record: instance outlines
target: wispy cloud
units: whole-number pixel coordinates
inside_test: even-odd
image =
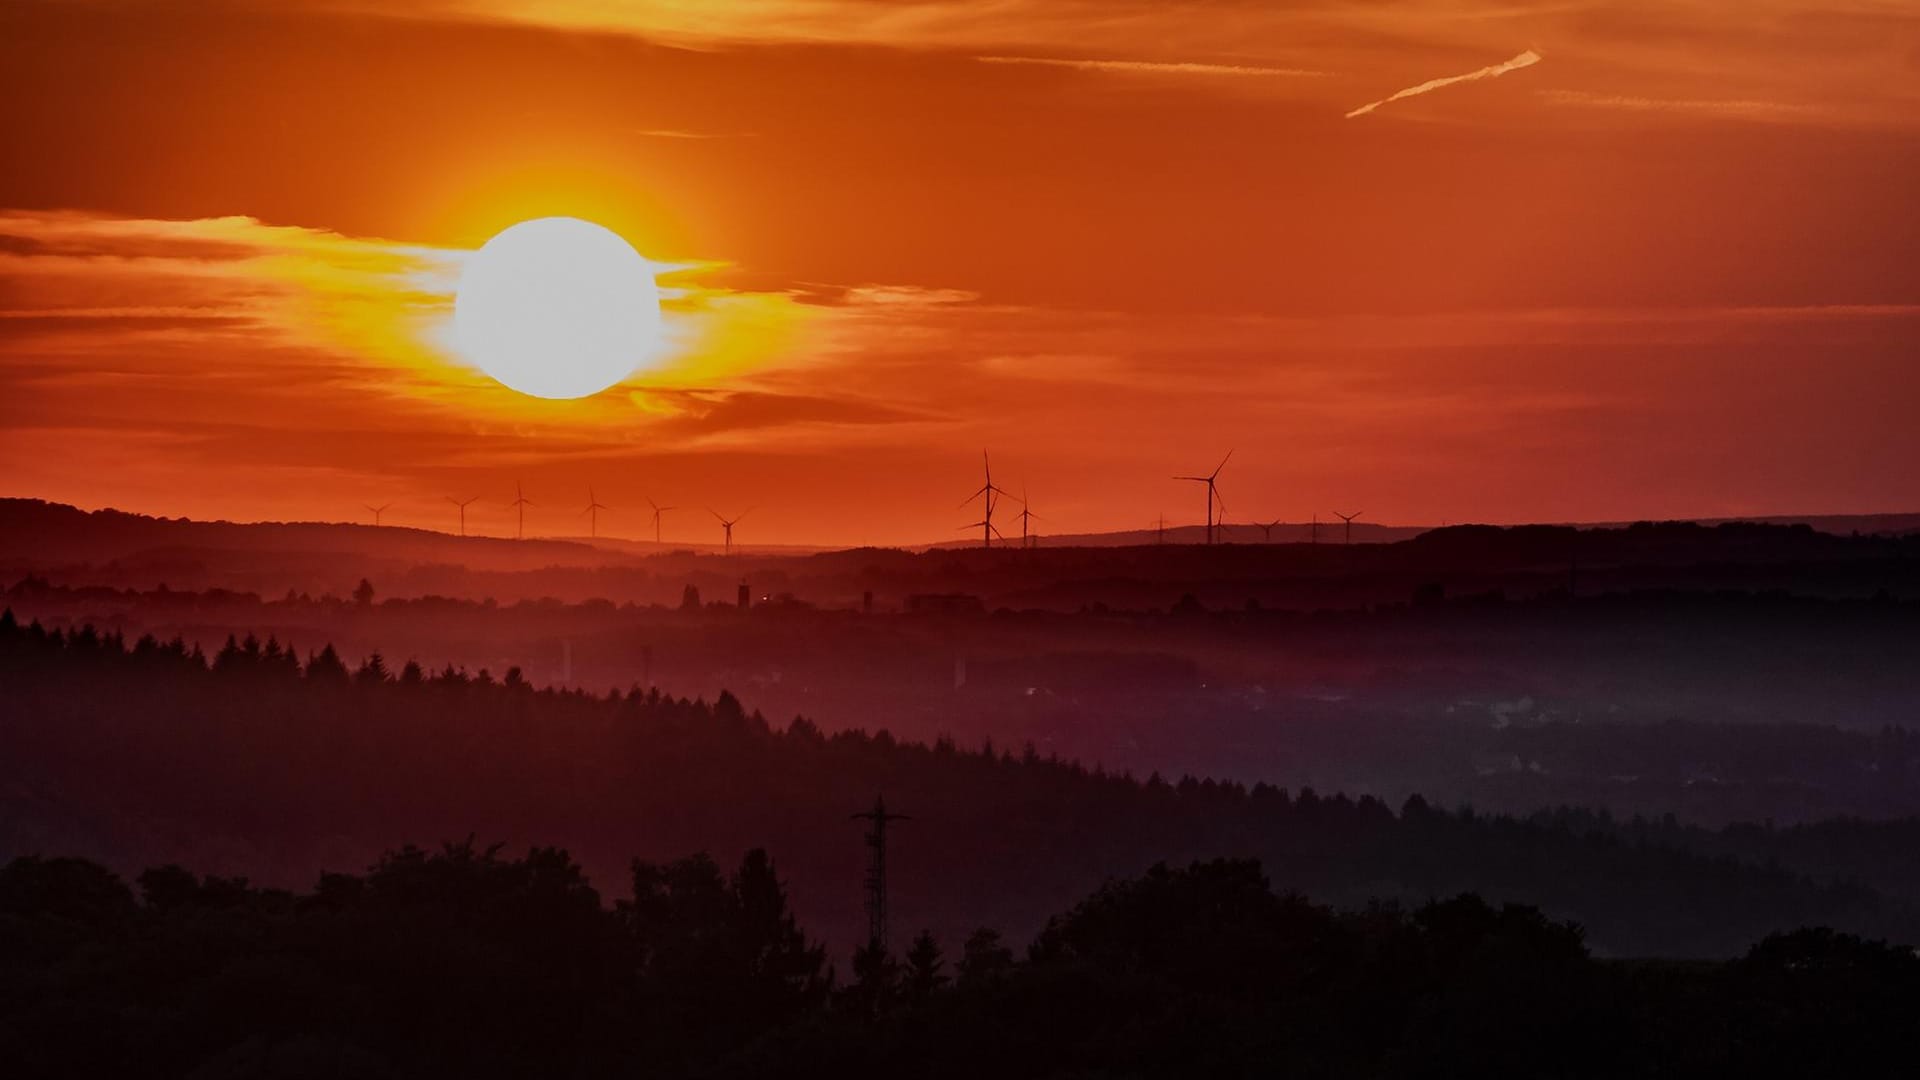
[[[1433,79],[1399,91],[1385,98],[1357,107],[1344,115],[1349,119],[1369,114],[1389,103],[1424,94],[1456,84],[1492,78],[1537,64],[1542,60],[1542,55],[1530,49],[1503,63],[1488,66],[1466,74]]]
[[[118,356],[138,348],[198,339],[246,344],[257,349],[314,351],[356,365],[422,372],[446,365],[423,341],[423,328],[443,317],[463,252],[345,235],[321,229],[273,225],[239,216],[178,221],[112,217],[75,212],[5,211],[0,216],[0,316],[27,328],[38,349],[68,356]]]
[[[708,132],[674,129],[653,129],[643,128],[634,130],[634,134],[644,137],[680,140],[714,140],[740,138],[752,138],[757,136],[758,132]]]
[[[1247,65],[1192,62],[1166,62],[1120,59],[1081,59],[1045,57],[991,55],[976,57],[982,63],[1017,65],[1035,65],[1114,74],[1279,77],[1321,77],[1327,73],[1315,70]]]
[[[1545,90],[1539,96],[1552,104],[1570,107],[1650,113],[1676,113],[1762,121],[1789,121],[1810,119],[1823,115],[1823,110],[1810,104],[1754,99],[1675,99],[1613,94],[1602,94],[1573,90]]]

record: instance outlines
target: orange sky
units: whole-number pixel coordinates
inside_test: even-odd
[[[342,0],[11,0],[0,12],[0,493],[195,517],[354,519],[363,503],[394,503],[388,523],[452,528],[446,494],[475,495],[474,530],[510,533],[513,483],[535,500],[529,531],[577,534],[589,483],[614,510],[602,531],[646,536],[645,500],[754,510],[743,542],[912,542],[957,536],[982,446],[1057,532],[1140,527],[1156,515],[1198,520],[1196,492],[1169,479],[1239,449],[1222,483],[1232,520],[1305,517],[1358,505],[1383,522],[1559,520],[1920,509],[1920,210],[1920,8],[1910,0],[1649,0],[1645,2],[1122,0],[431,1],[401,6]],[[671,351],[666,364],[581,403],[536,402],[494,385],[452,353],[445,325],[462,254],[508,223],[549,213],[589,217],[621,232],[665,271]],[[688,514],[668,534],[717,540],[717,528]]]

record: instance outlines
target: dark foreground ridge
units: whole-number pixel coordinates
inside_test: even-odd
[[[726,694],[712,704],[646,694],[535,690],[520,675],[391,669],[377,655],[351,672],[328,647],[301,657],[275,642],[236,642],[209,660],[177,643],[127,642],[86,629],[64,634],[0,620],[0,854],[81,854],[125,873],[166,861],[277,885],[299,885],[323,870],[367,866],[394,834],[425,838],[497,836],[519,848],[564,838],[596,879],[612,880],[634,852],[653,859],[699,849],[731,856],[759,845],[783,853],[800,915],[841,956],[865,936],[859,889],[863,852],[849,815],[880,793],[911,814],[890,856],[894,912],[950,940],[983,923],[1022,936],[1099,883],[1151,864],[1223,857],[1258,857],[1285,889],[1343,907],[1382,898],[1412,905],[1463,892],[1538,905],[1551,916],[1581,923],[1597,953],[1608,956],[1731,957],[1767,934],[1813,924],[1895,941],[1920,941],[1920,921],[1909,898],[1659,841],[1659,832],[1605,831],[1573,814],[1527,821],[1433,808],[1415,797],[1397,811],[1376,800],[1191,779],[1142,781],[1025,753],[899,742],[884,732],[825,735],[803,718],[778,731]]]
[[[1920,962],[1911,951],[1815,928],[1766,938],[1737,960],[1711,963],[1598,962],[1587,953],[1578,929],[1521,906],[1494,907],[1471,895],[1409,909],[1378,905],[1342,913],[1273,891],[1257,862],[1221,859],[1111,883],[1047,923],[1020,959],[995,930],[977,929],[956,945],[922,933],[902,955],[863,951],[844,980],[795,921],[770,858],[754,849],[730,875],[705,856],[630,867],[630,894],[608,907],[567,853],[547,847],[513,859],[469,844],[391,852],[363,875],[329,874],[301,895],[161,866],[138,875],[139,896],[101,866],[76,859],[17,858],[0,870],[0,1053],[11,1077],[560,1077],[618,1075],[727,1077],[1418,1076],[1544,1077],[1892,1075],[1920,1049],[1909,1008],[1920,993]]]

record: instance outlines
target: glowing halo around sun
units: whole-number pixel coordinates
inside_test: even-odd
[[[523,221],[497,233],[466,260],[457,287],[454,309],[455,339],[461,352],[496,381],[520,393],[548,399],[570,399],[591,396],[622,381],[657,350],[661,326],[659,296],[652,265],[618,234],[590,222],[566,216]]]

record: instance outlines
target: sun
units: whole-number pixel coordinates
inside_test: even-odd
[[[652,265],[619,235],[594,223],[570,217],[549,217],[520,222],[496,234],[467,259],[458,283],[454,311],[455,335],[460,351],[498,382],[523,394],[550,399],[589,397],[620,382],[657,351],[661,324],[659,297]]]

